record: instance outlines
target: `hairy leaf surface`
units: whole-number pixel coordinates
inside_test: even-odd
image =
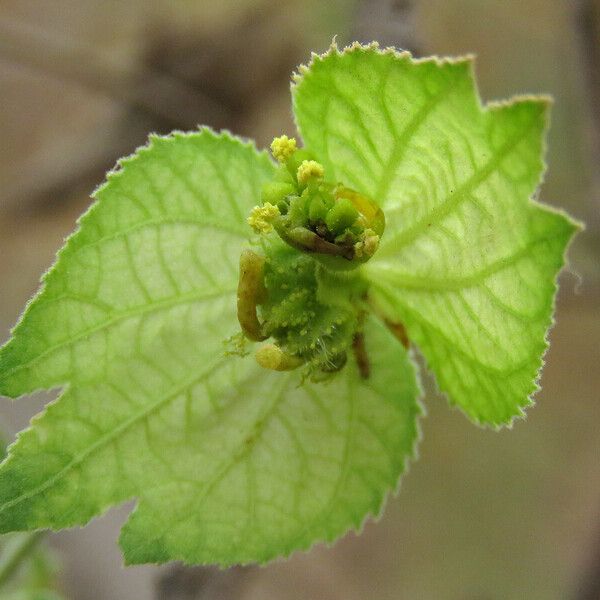
[[[266,155],[232,137],[203,130],[199,133],[152,139],[149,146],[123,162],[96,194],[96,203],[82,219],[79,231],[70,239],[0,355],[0,392],[13,397],[43,388],[64,387],[62,394],[17,439],[0,471],[0,531],[68,527],[85,523],[111,506],[135,497],[139,503],[122,531],[121,542],[127,563],[181,561],[226,564],[268,560],[323,540],[333,540],[351,527],[359,527],[367,514],[378,514],[387,493],[395,488],[417,438],[418,391],[414,369],[405,350],[375,319],[367,322],[366,343],[372,363],[372,377],[363,381],[352,364],[328,384],[300,384],[300,373],[283,374],[262,370],[251,357],[226,356],[223,342],[237,331],[235,296],[240,251],[247,241],[246,215],[259,196],[261,183],[273,176],[274,167]]]
[[[411,356],[381,322],[406,326],[410,340],[420,348],[447,397],[475,421],[496,426],[509,423],[532,400],[551,322],[557,275],[577,224],[534,199],[543,171],[543,145],[549,102],[545,98],[523,97],[501,104],[480,104],[469,60],[415,60],[405,54],[355,44],[341,53],[334,47],[301,69],[293,87],[294,112],[307,149],[325,168],[325,180],[342,183],[381,204],[387,223],[378,251],[359,268],[360,294],[353,298],[362,319],[364,281],[369,285],[364,304],[373,308],[364,329],[370,377],[361,377],[351,353],[347,365],[325,382],[304,381],[301,372],[278,373],[259,367],[252,356],[231,356],[225,341],[238,332],[236,297],[240,253],[249,243],[248,211],[260,201],[262,184],[279,176],[268,156],[234,137],[209,131],[152,138],[149,145],[123,161],[96,193],[96,201],[64,248],[0,354],[0,393],[14,397],[40,389],[63,388],[60,396],[20,434],[0,469],[0,532],[81,525],[115,504],[136,498],[137,506],[122,530],[121,541],[127,563],[176,561],[228,564],[264,561],[335,538],[380,511],[387,493],[395,488],[418,438],[419,388]],[[329,308],[351,301],[333,286],[326,294]]]
[[[495,425],[509,423],[530,401],[546,345],[545,334],[551,323],[556,275],[563,264],[565,248],[577,227],[568,217],[533,201],[544,167],[542,156],[549,100],[542,97],[516,98],[506,103],[482,106],[475,87],[471,60],[412,59],[409,54],[355,45],[341,53],[334,48],[299,71],[293,91],[295,116],[306,146],[320,158],[330,176],[375,199],[385,211],[387,226],[378,252],[365,267],[372,286],[369,300],[391,320],[402,322],[434,371],[440,388],[475,421]]]

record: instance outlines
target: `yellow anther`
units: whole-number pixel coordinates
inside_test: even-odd
[[[377,235],[372,235],[365,238],[364,245],[364,251],[366,256],[373,256],[377,250],[379,245],[380,237]]]
[[[297,172],[297,178],[299,183],[303,184],[307,183],[310,179],[316,179],[324,177],[324,170],[323,166],[319,163],[313,160],[304,160],[300,165]]]
[[[280,163],[285,163],[290,156],[297,150],[297,143],[295,138],[289,138],[285,135],[282,136],[274,138],[270,146],[273,157]]]
[[[266,203],[262,206],[255,206],[251,211],[247,219],[248,224],[253,228],[255,232],[265,234],[270,233],[273,229],[273,222],[280,214],[279,208],[269,203]]]
[[[379,244],[380,238],[372,229],[366,229],[361,240],[354,245],[355,255],[358,258],[370,258],[377,250]]]
[[[255,357],[259,365],[266,369],[278,371],[289,371],[297,368],[303,364],[302,359],[285,352],[275,344],[266,344],[257,350]]]

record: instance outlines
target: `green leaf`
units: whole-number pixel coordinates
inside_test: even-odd
[[[204,131],[151,139],[150,145],[124,161],[95,194],[97,200],[44,279],[43,289],[28,307],[8,344],[0,352],[0,392],[14,397],[40,388],[65,387],[61,395],[19,435],[0,471],[0,531],[69,527],[83,524],[113,505],[135,497],[139,503],[122,531],[121,542],[127,563],[169,561],[230,564],[266,560],[308,547],[317,540],[331,541],[352,527],[359,527],[367,513],[378,515],[387,492],[395,486],[417,439],[418,385],[409,355],[381,325],[369,319],[364,334],[373,372],[367,381],[360,378],[353,363],[326,384],[300,384],[300,373],[276,373],[259,368],[253,357],[226,357],[223,341],[238,331],[235,308],[239,256],[250,232],[244,218],[260,196],[260,185],[273,177],[274,167],[266,155],[229,136]]]
[[[234,304],[240,249],[250,233],[244,219],[260,194],[260,184],[273,176],[274,168],[268,156],[228,135],[217,136],[206,128],[198,133],[151,138],[149,146],[121,161],[117,170],[109,174],[107,182],[94,193],[97,201],[81,219],[80,228],[59,253],[57,263],[43,278],[43,289],[28,307],[11,340],[0,352],[0,393],[13,397],[40,389],[47,389],[68,383],[106,381],[122,369],[119,360],[140,349],[148,356],[139,356],[139,374],[142,378],[147,366],[155,364],[160,373],[161,361],[152,356],[153,345],[168,344],[169,329],[187,319],[189,339],[178,340],[183,346],[173,346],[172,361],[182,368],[187,361],[183,351],[203,334],[200,368],[218,355],[223,338],[237,331]],[[177,376],[176,370],[164,378]]]
[[[551,323],[556,275],[564,263],[565,248],[578,226],[566,216],[531,200],[543,174],[543,140],[547,123],[548,99],[529,97],[482,106],[475,87],[470,58],[451,60],[413,60],[409,54],[356,45],[340,52],[334,47],[323,56],[314,56],[310,67],[302,67],[293,88],[294,110],[306,147],[324,164],[328,178],[341,181],[380,203],[388,221],[379,250],[364,269],[372,284],[369,301],[390,320],[402,322],[434,372],[441,390],[476,422],[497,425],[509,423],[531,401],[546,345],[545,334]]]

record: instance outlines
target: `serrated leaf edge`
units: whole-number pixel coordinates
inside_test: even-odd
[[[506,422],[488,423],[470,415],[450,398],[449,393],[442,388],[436,377],[436,387],[446,398],[450,406],[459,410],[472,422],[479,426],[493,429],[497,431],[505,427],[511,429],[515,421],[526,418],[525,409],[535,404],[534,396],[541,389],[540,382],[549,344],[549,335],[555,323],[556,300],[558,288],[558,277],[563,268],[568,266],[567,253],[575,234],[583,228],[583,224],[571,217],[564,211],[537,201],[547,168],[547,138],[546,134],[549,124],[549,108],[554,102],[552,96],[545,94],[525,94],[515,95],[507,99],[501,99],[483,102],[476,84],[474,70],[475,56],[470,54],[454,57],[431,56],[417,59],[408,50],[399,50],[391,46],[382,49],[377,41],[366,44],[355,42],[340,50],[334,37],[328,49],[320,54],[312,52],[308,63],[300,65],[292,75],[291,91],[293,95],[295,89],[315,65],[334,55],[341,56],[358,52],[392,56],[401,60],[409,60],[414,64],[433,63],[439,65],[467,63],[470,67],[473,89],[479,109],[484,113],[509,108],[518,103],[531,102],[543,105],[543,132],[541,160],[542,166],[535,191],[528,200],[529,205],[562,216],[571,227],[572,231],[565,245],[560,266],[554,278],[551,302],[550,321],[546,329],[543,341],[543,348],[535,376],[532,381],[532,388],[523,404],[517,407],[517,411]],[[294,114],[296,128],[300,130]]]
[[[45,292],[48,280],[57,271],[62,268],[62,263],[67,260],[75,242],[86,223],[92,220],[99,207],[99,194],[112,182],[117,180],[121,177],[124,167],[135,162],[152,150],[157,142],[171,141],[178,139],[205,135],[214,140],[224,139],[255,151],[259,157],[266,157],[271,164],[276,165],[266,150],[258,150],[253,140],[234,135],[228,130],[224,129],[218,132],[207,126],[201,126],[196,130],[185,132],[176,130],[167,135],[149,134],[147,143],[136,148],[130,155],[120,158],[112,169],[107,172],[105,179],[90,195],[92,202],[88,208],[77,218],[75,230],[65,238],[63,245],[57,252],[51,266],[42,274],[37,291],[28,299],[23,310],[16,323],[10,330],[8,339],[0,348],[0,394],[15,400],[42,390],[62,389],[68,386],[67,382],[49,388],[41,387],[29,390],[21,394],[9,395],[2,388],[3,379],[7,373],[11,373],[24,365],[7,365],[6,352],[21,329],[29,313]]]

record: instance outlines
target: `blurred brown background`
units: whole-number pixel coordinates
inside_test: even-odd
[[[144,143],[148,133],[193,128],[200,123],[256,138],[260,146],[282,132],[293,133],[289,96],[289,73],[312,51],[324,51],[336,33],[340,45],[356,39],[412,49],[417,55],[475,53],[481,93],[486,101],[525,92],[550,92],[555,98],[547,179],[541,197],[587,222],[588,229],[571,248],[571,271],[563,274],[557,316],[537,404],[512,430],[499,433],[477,429],[445,404],[429,381],[420,457],[377,525],[369,523],[360,537],[350,534],[331,549],[320,547],[266,567],[230,570],[186,569],[177,566],[122,568],[116,538],[128,507],[115,509],[86,528],[50,536],[62,564],[62,587],[66,597],[78,600],[220,599],[225,600],[411,600],[600,599],[600,586],[600,138],[600,2],[593,0],[242,0],[2,0],[0,10],[0,342],[4,339],[77,217],[89,203],[88,195],[118,158]],[[41,394],[35,398],[0,405],[0,428],[10,437],[50,398]]]

